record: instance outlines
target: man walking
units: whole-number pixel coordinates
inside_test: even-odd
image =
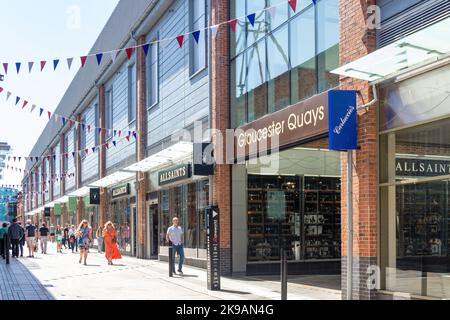
[[[19,256],[19,242],[21,238],[23,235],[23,230],[21,226],[17,223],[17,218],[13,218],[13,222],[11,225],[8,229],[8,235],[10,239],[12,247],[12,257],[18,258]]]
[[[182,267],[184,259],[183,236],[183,230],[178,224],[178,218],[174,216],[173,220],[173,225],[168,228],[166,236],[167,241],[171,242],[173,249],[173,254],[172,258],[173,264],[172,269],[173,267],[173,273],[175,273],[175,253],[177,253],[179,257],[178,272],[181,276],[183,274]]]
[[[42,254],[47,254],[47,245],[48,235],[50,230],[46,227],[46,223],[44,222],[39,230],[39,235],[41,250]]]
[[[29,253],[29,259],[30,257],[34,258],[35,247],[36,243],[36,226],[31,223],[31,220],[27,220],[27,224],[25,229],[25,233],[27,245]]]

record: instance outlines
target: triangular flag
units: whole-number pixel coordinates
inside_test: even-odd
[[[137,139],[137,135],[136,132],[133,132],[133,135],[135,139]]]
[[[56,155],[53,155],[53,161],[56,161]]]
[[[214,39],[217,36],[219,25],[215,25],[210,27],[211,33]]]
[[[254,27],[256,15],[257,14],[253,13],[247,16],[247,17],[249,21],[252,26],[253,27]]]
[[[275,6],[271,6],[273,7],[268,8],[269,15],[270,15],[273,20],[276,16],[277,12],[277,7]]]
[[[29,112],[33,112],[36,107],[37,106],[33,104],[31,108],[31,111]]]
[[[41,116],[44,110],[43,108],[40,108],[40,115],[38,116]]]
[[[15,104],[17,107],[18,102],[20,101],[20,97],[19,98],[17,95]]]
[[[59,62],[59,59],[57,59],[53,60],[53,62],[54,69],[55,71],[57,67]]]
[[[28,101],[24,100],[23,104],[22,109],[24,109],[28,103]]]
[[[47,111],[48,117],[50,121],[51,116],[51,112],[49,111]]]
[[[127,57],[129,58],[127,59],[131,59],[131,57],[133,53],[134,48],[132,47],[128,48],[125,49]]]
[[[112,142],[114,146],[115,148],[117,143],[115,142],[117,141],[112,141]]]
[[[8,101],[10,97],[12,94],[12,93],[8,91],[6,97],[6,101]]]
[[[149,50],[150,44],[144,44],[142,47],[143,50],[146,57],[147,57]]]
[[[107,150],[108,148],[109,150],[109,143],[106,143],[105,145]]]
[[[87,59],[87,56],[81,56],[80,58],[81,62],[81,66],[84,67],[85,64]]]
[[[6,75],[8,71],[8,63],[3,63],[3,67],[5,72]]]
[[[184,40],[184,35],[180,35],[176,37],[176,39],[178,43],[180,48],[182,48]]]
[[[197,44],[198,44],[200,36],[200,31],[194,31],[192,34],[194,39]]]
[[[297,5],[297,0],[288,0],[289,5],[292,9],[294,12],[295,14]]]
[[[94,147],[92,147],[92,152],[95,152],[96,148]]]
[[[130,136],[126,136],[127,141],[129,142],[130,140]]]
[[[68,69],[69,69],[70,71],[71,67],[73,61],[73,58],[67,58]]]
[[[75,152],[72,152],[72,155],[74,159],[75,157]],[[69,176],[70,176],[70,175],[69,174]]]
[[[86,126],[88,127],[88,132],[92,131],[91,130],[91,125]]]
[[[88,154],[89,150],[90,149],[85,149],[85,153]]]
[[[120,129],[118,132],[118,136],[121,137],[122,131]]]
[[[34,62],[28,62],[29,73],[31,73],[33,65],[34,65]]]
[[[21,63],[19,62],[17,62],[15,63],[17,74],[19,74],[20,68],[21,67]]]
[[[4,90],[1,86],[0,88],[0,93]]]
[[[236,32],[237,19],[236,19],[229,21],[229,24],[233,32]]]
[[[40,61],[41,72],[42,72],[46,64],[46,61]]]
[[[312,0],[314,5],[316,5],[317,0]]]
[[[116,59],[117,55],[119,51],[112,51],[110,54],[112,62],[114,63]]]
[[[66,120],[64,117],[61,117],[61,118],[63,125],[64,126],[65,126]]]
[[[100,53],[96,54],[96,57],[98,65],[100,65],[102,60],[103,54],[104,53]]]

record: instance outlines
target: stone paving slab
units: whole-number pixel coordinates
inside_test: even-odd
[[[0,258],[0,300],[54,300],[54,298],[43,285],[28,269],[25,265],[20,262],[20,260],[25,258],[11,258],[8,266],[4,260]]]

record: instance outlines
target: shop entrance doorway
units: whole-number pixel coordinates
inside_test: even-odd
[[[149,229],[149,235],[148,235],[150,250],[150,257],[153,258],[157,258],[158,256],[158,234],[159,236],[158,227],[158,204],[153,204],[149,206],[148,216],[149,226],[148,231]]]

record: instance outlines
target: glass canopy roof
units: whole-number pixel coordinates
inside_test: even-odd
[[[401,39],[387,46],[373,52],[364,57],[333,70],[332,73],[344,76],[370,81],[374,81],[387,79],[408,68],[419,64],[434,61],[450,52],[450,18],[448,18],[425,28],[415,33]]]

